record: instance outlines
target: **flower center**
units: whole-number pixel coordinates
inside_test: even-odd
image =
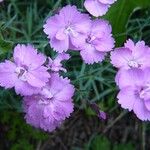
[[[49,89],[45,88],[43,88],[41,92],[41,96],[42,94],[45,98],[49,99],[53,98],[53,94],[51,93]]]
[[[50,103],[52,101],[53,95],[50,91],[49,89],[45,88],[43,88],[40,93],[41,94],[40,99],[38,103],[41,104],[45,104],[46,105]]]
[[[128,62],[128,66],[132,68],[138,68],[142,66],[135,60],[129,60]]]
[[[67,34],[74,36],[72,37],[77,37],[78,35],[78,33],[73,29],[74,28],[70,26],[72,25],[69,25],[65,27],[65,29],[64,33]]]
[[[87,43],[89,44],[93,43],[91,42],[93,41],[97,38],[95,36],[91,36],[89,35],[86,40]]]
[[[28,80],[26,78],[26,73],[27,73],[26,69],[25,69],[22,67],[17,67],[15,70],[15,72],[18,76],[19,79],[23,81],[24,81]]]
[[[139,97],[142,99],[146,100],[150,99],[150,84],[148,84],[140,90]]]

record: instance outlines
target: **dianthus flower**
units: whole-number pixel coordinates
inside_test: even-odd
[[[62,8],[59,13],[53,16],[48,18],[45,25],[44,26],[44,31],[48,36],[48,37],[50,40],[50,44],[53,49],[60,53],[62,53],[63,51],[67,51],[69,49],[78,49],[78,43],[80,43],[80,41],[81,35],[86,34],[89,30],[91,26],[91,21],[88,15],[86,14],[82,14],[77,10],[76,6],[72,6],[68,5],[67,6]]]
[[[125,44],[124,47],[118,48],[111,52],[111,63],[116,67],[120,69],[124,69],[126,70],[134,68],[138,68],[143,69],[147,67],[150,67],[150,60],[149,62],[150,56],[150,48],[147,46],[146,46],[144,41],[140,41],[135,44],[134,43],[133,41],[129,39]]]
[[[81,42],[80,48],[81,52],[80,53],[82,57],[85,62],[85,63],[89,64],[93,64],[95,62],[101,62],[106,54],[106,52],[111,51],[114,46],[114,40],[111,33],[112,31],[111,25],[106,21],[101,19],[97,19],[97,20],[92,21],[92,25],[91,29],[87,34],[86,36],[82,37],[82,40],[84,40],[84,42]]]
[[[122,73],[120,77],[119,84],[120,91],[117,97],[118,99],[118,103],[121,104],[121,107],[130,110],[128,111],[133,111],[139,119],[144,120],[142,121],[150,120],[150,68],[144,69],[145,70],[135,68],[124,72],[125,73]]]
[[[98,17],[104,15],[105,15],[109,8],[111,4],[112,4],[117,0],[85,0],[84,5],[88,12],[92,15],[96,17]]]
[[[39,90],[39,88],[41,88],[46,85],[46,81],[47,82],[50,75],[49,74],[46,67],[42,66],[44,63],[46,59],[44,55],[40,54],[41,53],[38,54],[36,49],[30,45],[22,45],[18,44],[14,49],[13,57],[14,61],[14,62],[7,60],[5,60],[5,62],[0,63],[0,86],[7,88],[11,88],[14,87],[17,94],[26,95],[31,95],[38,92]]]
[[[70,55],[65,53],[61,53],[60,55],[59,53],[53,61],[50,57],[48,58],[49,60],[47,67],[52,71],[55,72],[63,71],[66,72],[66,70],[62,65],[62,61],[67,60],[70,58]]]
[[[72,97],[74,93],[74,89],[73,85],[70,84],[70,80],[66,79],[68,78],[63,78],[59,76],[59,75],[55,73],[56,74],[52,74],[50,79],[46,86],[41,90],[40,94],[31,96],[24,97],[24,101],[23,106],[25,113],[26,113],[25,118],[27,122],[28,123],[37,128],[41,128],[45,130],[46,131],[52,131],[57,127],[67,118],[68,118],[73,111],[73,106]]]

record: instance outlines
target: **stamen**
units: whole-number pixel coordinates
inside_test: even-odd
[[[41,92],[42,95],[46,98],[50,99],[54,96],[53,95],[50,91],[49,89],[45,88],[43,88]]]
[[[22,67],[17,67],[15,71],[15,72],[18,76],[19,79],[23,81],[26,81],[26,76],[25,76],[27,71]]]
[[[131,60],[129,61],[128,62],[129,67],[134,68],[138,68],[142,66],[135,60]]]

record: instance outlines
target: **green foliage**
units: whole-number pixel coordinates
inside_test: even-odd
[[[2,134],[5,134],[5,139],[9,145],[10,150],[33,150],[35,149],[35,145],[40,141],[46,140],[48,137],[48,135],[42,131],[39,130],[31,127],[31,126],[26,124],[24,119],[22,115],[18,113],[11,111],[4,111],[6,112],[1,112],[0,116],[1,120],[1,125],[8,129]]]
[[[104,150],[102,149],[109,150],[110,148],[110,143],[108,139],[104,137],[98,136],[97,135],[91,143],[90,150],[102,150],[100,149]]]
[[[127,25],[129,18],[134,11],[139,8],[143,8],[148,7],[150,6],[150,1],[148,0],[118,0],[110,9],[109,11],[104,18],[108,19],[110,22],[112,26],[113,32],[114,35],[116,40],[116,44],[117,46],[121,46],[125,40],[127,35]]]
[[[130,143],[124,144],[114,144],[109,141],[111,140],[109,140],[104,136],[98,136],[100,135],[96,136],[86,145],[85,146],[84,150],[135,150],[134,146],[132,146],[134,145]]]
[[[69,61],[67,65],[68,71],[66,74],[71,80],[75,86],[76,87],[75,100],[76,106],[80,108],[86,108],[88,103],[91,102],[102,102],[109,100],[114,99],[114,91],[116,91],[115,83],[114,82],[115,72],[111,65],[106,62],[105,62],[101,64],[94,64],[93,66],[89,65],[86,65],[78,60],[81,58],[73,56],[71,60]],[[109,106],[112,107],[114,103]],[[108,98],[108,95],[112,95],[110,96]],[[76,64],[73,62],[77,62]]]
[[[113,150],[135,150],[134,146],[132,145],[134,144],[128,143],[126,144],[119,144],[114,146]]]
[[[9,41],[3,39],[1,35],[0,38],[0,55],[12,50],[13,42]]]
[[[30,142],[25,139],[21,139],[17,142],[19,143],[15,143],[12,147],[11,150],[34,150],[34,146],[29,143]]]
[[[150,27],[149,29],[150,25],[150,10],[148,9],[144,9],[146,10],[139,10],[134,13],[131,18],[128,22],[128,24],[127,35],[136,41],[143,40],[149,45],[150,43],[150,29],[149,31]]]

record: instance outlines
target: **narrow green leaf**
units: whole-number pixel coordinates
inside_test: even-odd
[[[4,40],[1,35],[0,38],[0,54],[3,54],[11,50],[12,50],[13,42]]]
[[[128,22],[128,20],[130,16],[136,9],[141,8],[145,8],[150,6],[150,1],[148,0],[118,0],[110,9],[108,13],[103,17],[108,20],[109,20],[112,26],[113,33],[115,37],[117,46],[121,46],[124,41],[126,38],[126,26]]]

